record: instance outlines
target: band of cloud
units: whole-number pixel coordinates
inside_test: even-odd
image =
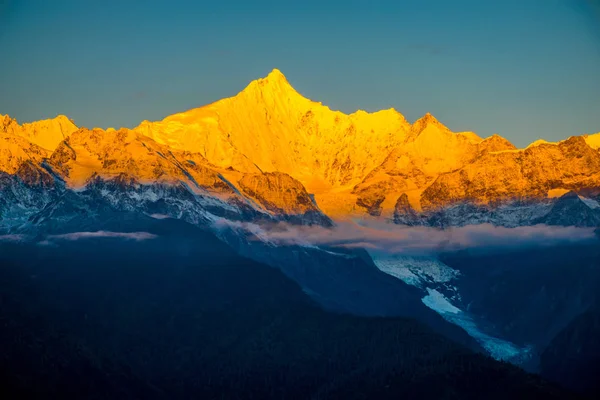
[[[424,253],[472,248],[513,248],[537,246],[549,246],[564,243],[571,243],[595,238],[594,228],[586,228],[540,225],[509,228],[484,224],[451,228],[442,230],[429,227],[409,227],[380,222],[372,222],[359,224],[354,222],[341,222],[332,228],[317,226],[299,226],[282,223],[267,225],[260,225],[222,220],[214,224],[217,229],[227,228],[242,229],[252,234],[256,239],[278,245],[323,246],[354,248],[362,248],[389,253]]]
[[[63,240],[74,241],[84,239],[107,238],[113,238],[131,240],[140,241],[154,239],[158,236],[147,232],[122,232],[100,231],[96,231],[94,232],[75,232],[64,234],[54,235],[50,235],[46,238],[49,240]]]

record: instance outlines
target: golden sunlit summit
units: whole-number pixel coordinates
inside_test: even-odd
[[[17,173],[24,163],[36,165],[45,162],[61,175],[69,187],[82,187],[95,177],[129,176],[142,183],[186,183],[187,187],[225,199],[241,196],[270,212],[301,213],[311,210],[320,210],[332,217],[364,215],[391,217],[398,208],[425,211],[467,200],[478,204],[496,204],[517,199],[539,199],[555,197],[571,191],[593,191],[600,186],[600,134],[575,136],[557,143],[537,141],[524,149],[518,149],[498,134],[484,139],[472,132],[452,132],[429,113],[411,124],[394,108],[371,113],[360,110],[348,115],[303,97],[295,90],[280,71],[275,69],[267,77],[253,81],[237,95],[202,107],[175,114],[155,122],[144,121],[134,129],[97,129],[77,128],[66,116],[20,125],[8,116],[0,116],[0,170],[10,174]]]

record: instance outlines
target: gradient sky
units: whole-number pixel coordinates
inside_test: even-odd
[[[225,0],[213,1],[117,0],[0,0],[0,114],[8,114],[24,122],[66,114],[82,127],[133,127],[145,119],[154,120],[236,94],[253,80],[278,67],[301,94],[348,113],[360,108],[369,111],[394,107],[412,121],[429,111],[454,131],[471,130],[485,137],[497,132],[520,147],[536,139],[559,140],[573,135],[600,131],[600,6],[597,0],[363,0],[330,1],[324,0],[281,1]]]

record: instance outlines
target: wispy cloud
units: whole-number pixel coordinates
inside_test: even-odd
[[[5,235],[0,235],[0,242],[19,242],[25,240],[25,236],[24,235],[16,234],[9,234]]]
[[[512,228],[499,227],[488,224],[466,226],[443,230],[427,227],[405,227],[383,222],[341,222],[331,229],[318,226],[296,226],[283,223],[260,226],[248,223],[238,223],[222,220],[214,225],[220,229],[228,226],[252,232],[258,239],[278,245],[330,246],[352,248],[362,248],[394,254],[401,253],[424,253],[471,248],[515,248],[537,246],[549,246],[594,238],[594,231],[590,228],[564,227],[541,225]]]
[[[156,213],[148,215],[152,218],[161,220],[163,219],[167,219],[172,218],[171,216],[164,214],[163,214]]]
[[[94,232],[78,232],[56,235],[50,235],[46,238],[49,240],[64,240],[73,241],[85,239],[102,238],[114,238],[139,241],[154,239],[158,236],[147,232],[122,232],[100,231]]]

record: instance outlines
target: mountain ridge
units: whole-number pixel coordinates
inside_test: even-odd
[[[498,134],[483,139],[473,132],[453,132],[429,113],[411,123],[394,109],[345,114],[304,97],[293,88],[282,73],[275,69],[269,76],[252,82],[235,96],[151,122],[145,120],[136,128],[107,129],[78,127],[65,116],[21,125],[8,116],[0,116],[0,240],[107,231],[131,231],[138,220],[154,222],[172,219],[210,231],[240,254],[279,269],[298,283],[310,297],[331,311],[380,316],[406,316],[423,321],[449,337],[477,341],[472,332],[452,325],[431,303],[433,294],[418,287],[406,287],[399,274],[407,267],[401,259],[381,260],[368,251],[369,242],[358,242],[359,250],[318,245],[289,224],[344,228],[340,220],[358,218],[381,228],[382,223],[445,229],[464,225],[487,224],[512,228],[533,225],[582,227],[591,232],[600,228],[600,134],[576,136],[554,143],[539,140],[520,150]],[[301,239],[291,245],[281,245],[270,235],[287,230]],[[503,334],[490,327],[488,332],[491,339],[503,339]],[[324,230],[325,235],[335,235],[339,230]],[[408,236],[419,230],[406,229]]]
[[[143,121],[133,129],[95,129],[79,128],[65,116],[20,125],[8,116],[0,116],[0,170],[13,175],[25,161],[41,164],[45,161],[73,187],[83,186],[94,174],[107,177],[128,173],[142,183],[189,184],[199,177],[187,170],[202,164],[224,190],[244,192],[240,184],[243,176],[254,175],[268,189],[270,180],[264,174],[281,173],[291,177],[290,186],[274,188],[277,191],[296,190],[296,180],[312,197],[315,207],[330,217],[372,216],[403,221],[396,206],[402,196],[402,209],[409,208],[424,215],[463,202],[491,208],[525,199],[548,201],[556,193],[574,190],[593,199],[600,194],[600,134],[577,135],[553,144],[539,139],[524,149],[518,149],[509,141],[496,134],[483,139],[473,132],[453,132],[428,112],[411,124],[394,108],[370,113],[360,110],[347,115],[305,97],[295,90],[282,72],[275,69],[265,77],[252,81],[237,95],[166,117],[159,121]],[[175,154],[171,160],[172,166],[165,169],[163,161]],[[286,207],[299,211],[298,202]],[[125,143],[118,138],[133,137]],[[147,151],[156,153],[149,160]],[[279,205],[271,210],[286,208]]]

